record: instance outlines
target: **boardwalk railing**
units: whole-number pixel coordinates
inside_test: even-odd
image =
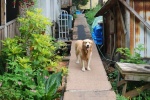
[[[0,50],[2,49],[2,41],[1,40],[3,40],[9,37],[9,38],[13,38],[14,36],[19,35],[18,26],[17,28],[17,23],[16,19],[13,20],[9,22],[5,24],[7,25],[0,26]]]

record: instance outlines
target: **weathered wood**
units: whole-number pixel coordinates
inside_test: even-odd
[[[5,0],[1,0],[1,24],[4,25],[5,23]]]
[[[136,81],[146,81],[150,82],[150,69],[145,68],[148,67],[150,67],[150,65],[146,64],[139,64],[125,63],[121,63],[117,62],[116,65],[116,66],[121,74],[123,75],[125,80]]]
[[[119,0],[126,8],[138,18],[148,29],[150,29],[150,25],[146,22],[146,20],[141,17],[134,9],[130,7],[130,5],[126,3],[127,2],[123,0]]]
[[[1,26],[0,27],[0,40],[4,40],[4,39],[9,37],[12,38],[17,35],[20,35],[18,29],[16,28],[19,28],[15,26],[18,25],[15,23],[17,23],[16,19],[15,19],[11,21],[7,23],[6,22],[6,28],[5,26],[5,25]],[[0,41],[0,51],[2,48],[2,44]],[[6,36],[8,37],[5,37],[5,27],[7,32]]]
[[[61,6],[62,8],[66,8],[70,6],[72,6],[72,0],[61,0]]]
[[[117,87],[121,86],[122,85],[127,83],[127,81],[125,81],[124,79],[122,80],[117,83]]]
[[[125,95],[126,94],[127,82],[126,82],[123,87],[122,91],[122,95]]]
[[[132,73],[134,74],[129,74],[125,75],[125,78],[123,79],[128,80],[133,81],[131,80],[138,81],[146,81],[150,82],[150,75],[143,74],[143,75],[136,74]]]
[[[8,26],[17,22],[15,21],[18,19],[14,19],[6,23],[6,26]]]
[[[139,94],[137,90],[143,91],[144,90],[150,88],[150,83],[146,85],[142,86],[139,88],[129,91],[126,93],[127,83],[129,81],[146,81],[150,82],[150,69],[146,69],[149,68],[150,65],[146,64],[139,64],[125,63],[121,63],[117,62],[116,65],[117,68],[123,77],[123,80],[119,81],[118,82],[117,87],[121,86],[122,85],[123,85],[122,94],[123,95],[126,97],[131,97],[131,98],[138,95]]]
[[[123,19],[123,15],[122,15],[119,3],[118,1],[117,3],[119,10],[119,14],[121,18],[121,22],[123,29],[125,35],[127,32],[125,25],[125,23]]]
[[[1,26],[0,29],[0,40],[5,40],[4,39],[5,37],[4,36],[4,26]],[[2,42],[0,41],[0,51],[2,48]]]
[[[128,73],[126,74],[131,73],[137,74],[135,73],[140,74],[145,74],[150,75],[150,69],[147,68],[148,66],[150,68],[150,65],[146,64],[141,64],[127,63],[123,63],[117,62],[116,65],[117,68],[118,66],[119,70],[123,73],[121,74],[125,74]]]
[[[136,96],[140,94],[139,93],[147,89],[150,89],[150,83],[149,83],[145,85],[130,91],[124,94],[125,97],[127,97],[131,98]]]

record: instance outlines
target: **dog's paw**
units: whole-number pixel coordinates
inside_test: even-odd
[[[85,70],[85,68],[82,68],[83,73]]]
[[[90,71],[91,70],[88,66],[87,70]]]

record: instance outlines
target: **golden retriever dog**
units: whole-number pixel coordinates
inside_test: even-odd
[[[90,70],[91,70],[90,65],[91,58],[92,54],[92,49],[93,41],[89,39],[84,39],[86,40],[77,40],[75,43],[75,52],[77,60],[76,63],[81,63],[82,65],[82,71],[85,71],[85,69]],[[87,64],[87,67],[85,67],[85,64]]]

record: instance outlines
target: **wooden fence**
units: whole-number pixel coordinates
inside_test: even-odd
[[[5,24],[7,25],[0,26],[0,50],[2,49],[2,41],[1,40],[4,40],[9,37],[9,38],[13,38],[14,36],[19,35],[19,33],[18,29],[17,25],[18,27],[16,19],[13,20],[9,22]],[[6,28],[6,29],[5,30],[5,28]]]

